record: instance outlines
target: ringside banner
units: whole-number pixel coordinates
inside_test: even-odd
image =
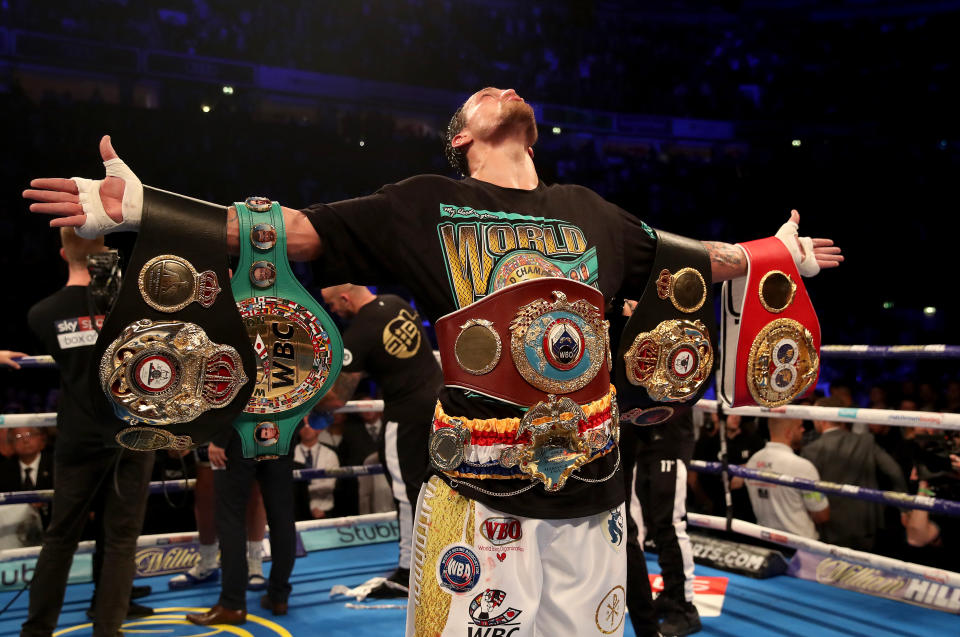
[[[879,568],[854,563],[836,557],[818,555],[801,549],[796,552],[791,561],[788,574],[796,577],[871,595],[883,597],[960,615],[960,588],[937,581],[937,569],[931,567],[926,579],[911,577]]]

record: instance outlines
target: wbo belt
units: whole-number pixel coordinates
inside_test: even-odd
[[[569,279],[543,278],[513,284],[438,320],[435,326],[446,385],[475,392],[528,409],[522,418],[481,421],[448,418],[439,410],[429,445],[432,466],[454,477],[493,478],[529,477],[542,483],[547,491],[560,490],[574,470],[616,447],[619,433],[615,394],[610,383],[609,323],[603,319],[603,296],[597,289]]]
[[[558,278],[540,278],[508,286],[466,307],[440,318],[435,325],[445,385],[472,391],[523,407],[536,405],[548,394],[567,397],[580,405],[600,399],[608,391],[612,363],[609,346],[608,324],[603,318],[604,298],[596,288],[570,280]]]
[[[619,441],[619,425],[616,391],[611,384],[606,395],[581,407],[568,398],[558,399],[553,395],[530,410],[521,418],[472,419],[451,417],[445,413],[438,400],[429,446],[431,462],[434,467],[453,478],[490,479],[531,479],[542,483],[546,491],[559,491],[576,469],[614,450]]]
[[[813,388],[819,373],[820,329],[816,314],[792,257],[780,238],[770,237],[739,244],[747,256],[748,272],[746,277],[724,283],[722,292],[723,322],[722,338],[723,344],[718,394],[724,403],[733,407],[755,403],[765,407],[785,405]]]
[[[615,360],[614,376],[623,422],[638,425],[650,425],[665,422],[679,409],[696,402],[706,390],[713,370],[716,332],[709,256],[701,242],[658,230],[656,254],[648,282],[622,332]]]

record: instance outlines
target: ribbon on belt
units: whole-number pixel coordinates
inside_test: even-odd
[[[747,277],[724,283],[722,293],[723,319],[719,394],[724,403],[733,407],[755,403],[769,408],[787,404],[814,388],[819,370],[820,327],[816,314],[792,257],[779,238],[771,237],[741,244],[748,261]]]
[[[676,411],[696,402],[704,393],[713,370],[716,335],[710,261],[707,253],[701,242],[658,230],[658,243],[650,278],[632,314],[624,327],[615,359],[614,375],[623,422],[638,425],[651,425],[666,422]]]
[[[573,471],[601,454],[596,452],[615,446],[619,431],[616,405],[610,383],[611,360],[607,322],[603,319],[603,296],[596,288],[570,280],[557,278],[540,278],[511,285],[438,320],[435,326],[446,385],[479,393],[528,409],[523,419],[509,419],[509,423],[484,421],[483,430],[466,424],[467,420],[437,418],[431,441],[431,460],[435,467],[451,475],[470,477],[530,477],[541,481],[547,490],[559,490]],[[496,442],[484,445],[495,449],[495,459],[490,453],[472,460],[463,453],[475,431],[487,431],[487,427],[498,430]],[[465,462],[484,465],[462,468]],[[604,423],[600,430],[595,422],[598,418]]]
[[[256,378],[256,363],[230,289],[226,248],[226,219],[225,208],[145,186],[142,226],[116,300],[103,325],[93,354],[99,363],[96,392],[107,396],[116,416],[125,422],[112,421],[118,444],[131,449],[147,451],[162,448],[187,448],[207,441],[238,417],[254,387],[250,379]]]
[[[615,389],[611,385],[606,396],[581,407],[568,398],[540,403],[546,407],[530,409],[523,418],[466,419],[448,416],[437,402],[430,444],[431,463],[447,475],[456,478],[491,479],[534,479],[544,484],[546,491],[557,491],[563,487],[567,478],[578,468],[612,451],[619,442],[618,412]]]

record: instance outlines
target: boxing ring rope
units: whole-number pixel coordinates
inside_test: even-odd
[[[293,471],[293,480],[298,481],[306,481],[321,478],[336,478],[355,477],[382,474],[386,471],[382,464],[369,464],[371,465],[348,466],[329,469],[298,469]],[[53,500],[54,489],[0,492],[0,506],[8,504],[25,504],[37,502],[48,502]],[[195,487],[196,478],[182,479],[150,482],[149,494],[176,493],[191,490]]]
[[[19,427],[51,427],[56,426],[56,412],[44,412],[29,414],[0,414],[0,429]],[[354,413],[370,411],[382,411],[385,403],[381,400],[355,400],[349,402],[334,412],[337,413]]]
[[[911,495],[900,492],[878,490],[849,484],[842,484],[819,480],[811,480],[769,471],[756,470],[740,465],[730,464],[725,466],[719,462],[707,462],[699,460],[692,460],[689,467],[694,471],[709,473],[720,473],[725,469],[732,475],[763,482],[784,485],[799,489],[839,495],[894,506],[900,508],[924,510],[949,515],[960,516],[960,502],[919,495]]]
[[[950,359],[960,358],[960,346],[939,344],[932,345],[899,345],[893,346],[871,345],[821,345],[820,353],[824,357],[836,359],[842,358],[853,359],[877,359],[888,358],[892,359],[915,358]]]
[[[906,562],[892,558],[829,544],[782,531],[739,520],[733,519],[732,530],[741,535],[795,549],[801,549],[819,555],[841,559],[865,566],[892,571],[899,574],[960,588],[960,573],[942,570],[931,567]],[[688,513],[688,523],[694,526],[720,531],[727,531],[727,518],[692,513]]]
[[[325,528],[341,528],[364,524],[370,524],[390,522],[396,520],[397,516],[395,510],[390,512],[376,513],[345,517],[300,521],[296,522],[296,528],[299,532]],[[137,541],[137,548],[174,544],[194,543],[199,541],[198,531],[169,533],[140,536]],[[40,554],[41,546],[26,547],[6,549],[0,552],[0,558],[5,560],[29,558],[36,558]],[[78,552],[93,551],[96,542],[92,540],[78,542]]]
[[[947,430],[960,431],[960,414],[918,411],[905,411],[847,407],[838,408],[801,405],[787,405],[781,407],[771,408],[752,406],[733,408],[724,408],[724,413],[737,415],[780,418],[792,418],[841,422],[857,422],[905,427],[923,427]],[[30,414],[0,414],[0,428],[21,427],[47,427],[56,425],[56,414],[52,412]],[[383,400],[350,401],[335,412],[340,413],[351,413],[383,410]],[[694,409],[707,412],[717,412],[717,400],[702,399],[694,405]]]
[[[923,345],[856,345],[822,345],[820,349],[821,356],[829,358],[865,359],[888,358],[900,359],[905,358],[928,358],[951,359],[960,358],[960,345],[933,344]],[[16,360],[23,368],[46,367],[56,366],[54,360],[50,355],[38,355],[22,357]],[[439,355],[438,351],[434,351],[435,356]]]
[[[803,405],[787,405],[773,408],[754,406],[731,408],[722,408],[725,414],[774,418],[792,418],[808,420],[819,420],[835,422],[855,422],[903,427],[922,427],[946,430],[960,431],[960,414],[922,411],[906,411],[850,407],[822,407]],[[717,412],[718,405],[716,400],[701,399],[692,407],[696,410],[708,412]]]

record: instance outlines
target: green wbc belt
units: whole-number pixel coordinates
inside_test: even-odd
[[[290,268],[287,257],[283,216],[280,204],[261,197],[250,197],[244,203],[234,203],[239,218],[240,260],[231,282],[236,303],[255,354],[257,368],[256,381],[252,396],[234,425],[241,437],[244,456],[262,460],[275,458],[288,453],[292,436],[302,418],[332,385],[342,366],[343,348],[341,337],[334,323],[318,302],[299,284]]]

